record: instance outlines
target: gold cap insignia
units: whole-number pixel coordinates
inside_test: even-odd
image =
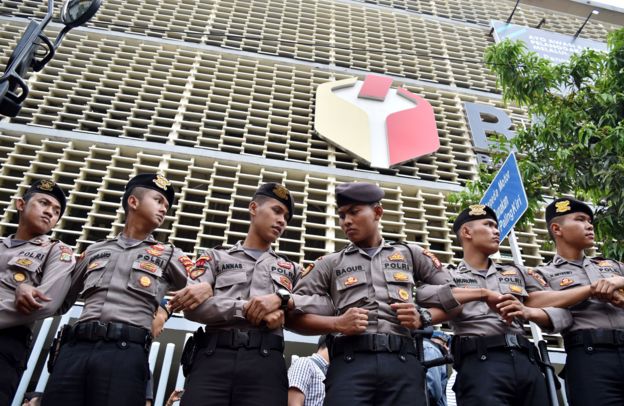
[[[469,206],[470,210],[468,214],[472,216],[477,216],[484,215],[486,214],[485,207],[487,206],[478,204],[479,205],[471,205]]]
[[[167,187],[171,185],[171,182],[161,174],[157,174],[155,179],[153,181],[158,187],[166,191]]]
[[[48,180],[42,180],[39,185],[38,188],[42,190],[50,192],[51,191],[52,191],[55,185],[56,184],[52,181]]]
[[[272,191],[273,195],[274,194],[281,199],[286,200],[288,200],[289,196],[289,191],[284,186],[280,185],[275,185]]]
[[[407,290],[403,289],[399,289],[398,292],[398,294],[401,300],[406,301],[409,299],[409,294]]]
[[[16,261],[16,264],[23,266],[28,266],[32,264],[33,263],[32,260],[25,258],[21,258]]]
[[[17,282],[21,282],[25,281],[26,277],[26,275],[25,274],[21,272],[18,272],[14,274],[14,280]]]
[[[358,281],[357,277],[351,276],[347,278],[344,283],[345,286],[350,286],[356,284]]]
[[[561,287],[563,287],[571,285],[574,281],[573,279],[569,278],[563,278],[559,283]]]
[[[398,272],[393,275],[395,281],[402,281],[400,282],[408,281],[409,279],[408,275],[406,273],[400,272]]]
[[[152,282],[150,278],[146,276],[142,276],[139,280],[140,285],[144,287],[148,287],[151,286]]]
[[[516,285],[509,285],[511,292],[516,293],[522,293],[522,288],[520,286]]]
[[[403,255],[399,252],[396,252],[388,257],[389,260],[392,261],[402,261],[405,259]]]
[[[564,213],[571,210],[570,203],[570,201],[568,200],[564,200],[556,203],[555,202],[556,212],[559,213]]]

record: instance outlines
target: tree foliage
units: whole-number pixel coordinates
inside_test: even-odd
[[[605,53],[588,50],[573,56],[568,63],[555,65],[527,50],[521,42],[504,41],[488,48],[485,54],[485,61],[497,76],[498,84],[502,87],[504,100],[526,108],[531,124],[517,130],[517,136],[509,143],[502,137],[497,139],[491,152],[493,166],[480,166],[478,179],[468,184],[465,191],[453,198],[457,203],[479,200],[492,179],[497,165],[501,164],[511,148],[515,148],[530,206],[521,222],[526,223],[532,220],[547,196],[570,194],[594,204],[597,210],[595,224],[596,239],[602,252],[609,257],[623,259],[624,255],[624,28],[608,34],[609,52]]]

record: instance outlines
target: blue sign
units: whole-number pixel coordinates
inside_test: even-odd
[[[490,207],[495,211],[498,218],[498,224],[501,242],[506,237],[528,208],[528,201],[515,156],[512,152],[505,161],[489,187],[482,198],[480,203]]]

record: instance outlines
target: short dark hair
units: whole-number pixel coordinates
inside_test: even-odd
[[[126,216],[128,212],[128,208],[127,201],[130,196],[135,196],[140,202],[144,196],[150,189],[138,186],[132,189],[122,206],[124,207],[124,213]]]
[[[547,230],[549,235],[552,240],[556,242],[555,237],[552,232],[551,229],[551,225],[554,223],[558,224],[562,224],[565,216],[559,216],[552,218],[547,224]]]

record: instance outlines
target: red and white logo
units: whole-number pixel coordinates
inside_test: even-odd
[[[387,168],[437,151],[440,145],[433,108],[425,99],[402,88],[391,89],[392,79],[368,74],[363,82],[353,78],[322,84],[317,88],[315,127],[318,134],[326,140],[367,163],[372,167]]]

